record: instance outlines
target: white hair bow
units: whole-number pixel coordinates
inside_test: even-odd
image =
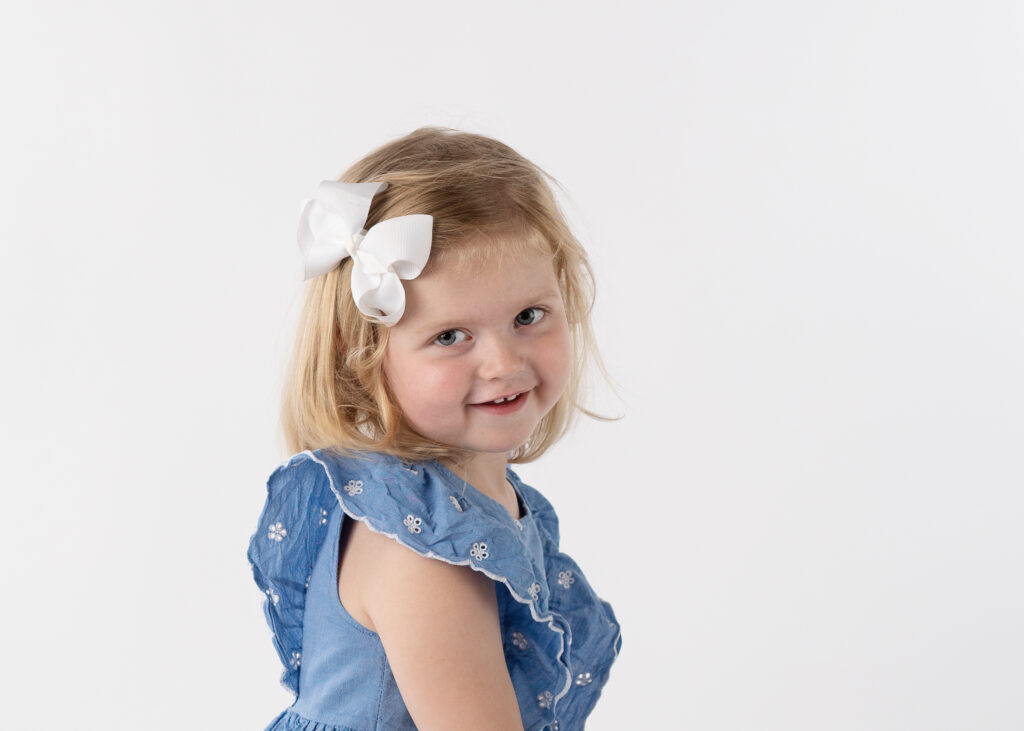
[[[348,256],[353,258],[351,284],[354,301],[361,312],[381,323],[389,326],[398,322],[405,310],[405,291],[400,279],[411,280],[421,273],[428,259],[432,237],[432,216],[422,214],[406,215],[381,221],[367,231],[363,230],[373,197],[387,186],[386,182],[354,183],[323,181],[318,185],[314,197],[303,202],[298,233],[298,243],[304,259],[305,280],[328,272]]]

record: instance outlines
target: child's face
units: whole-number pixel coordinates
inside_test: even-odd
[[[407,302],[403,317],[390,331],[383,369],[392,393],[411,427],[423,436],[448,445],[480,453],[506,453],[521,445],[564,392],[570,372],[571,350],[569,331],[552,260],[536,252],[523,257],[490,258],[479,264],[440,267],[404,284]],[[513,396],[514,400],[494,405],[494,400]]]

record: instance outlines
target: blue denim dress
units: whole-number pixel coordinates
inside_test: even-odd
[[[337,593],[337,573],[340,532],[355,519],[421,555],[481,571],[495,582],[505,658],[525,729],[580,730],[598,698],[621,646],[620,630],[611,606],[595,594],[577,564],[559,549],[558,519],[550,503],[536,490],[521,482],[509,467],[507,475],[518,496],[521,519],[513,519],[504,506],[477,490],[436,461],[409,463],[380,453],[342,456],[328,449],[298,453],[270,476],[266,503],[247,551],[256,583],[266,596],[264,610],[284,671],[280,682],[297,696],[293,704],[271,722],[266,731],[362,731],[415,729],[395,681],[378,635],[358,623],[343,607]]]

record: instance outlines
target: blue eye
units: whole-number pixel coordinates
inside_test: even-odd
[[[538,307],[533,307],[522,311],[516,316],[515,320],[516,326],[526,326],[534,324],[540,321],[546,314],[544,310]]]
[[[459,330],[449,330],[440,334],[436,337],[434,342],[443,346],[448,346],[456,344],[465,340],[466,334]]]

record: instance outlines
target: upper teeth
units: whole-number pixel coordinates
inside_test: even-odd
[[[509,397],[505,397],[497,399],[492,402],[497,404],[513,400],[517,398],[519,394],[516,394]]]

